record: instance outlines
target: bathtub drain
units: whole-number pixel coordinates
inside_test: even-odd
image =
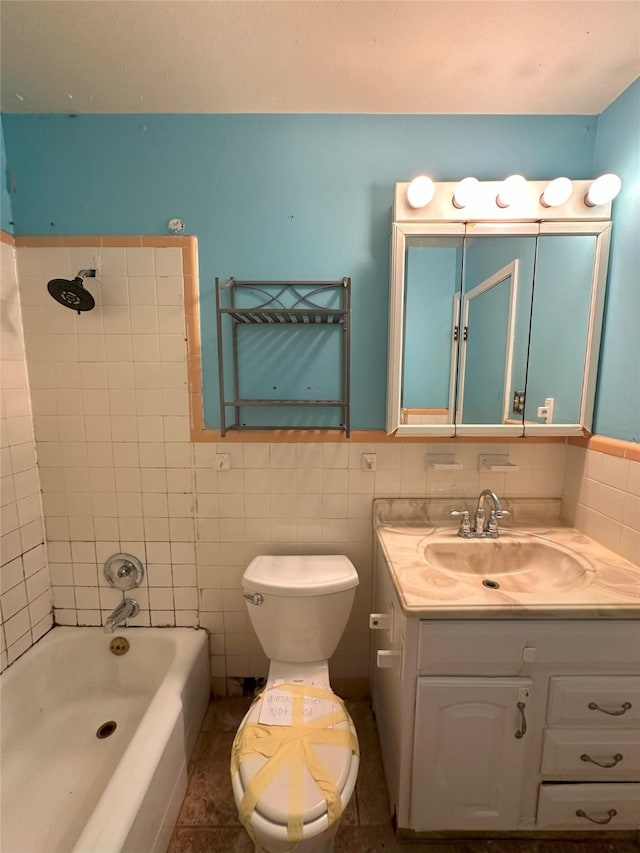
[[[117,656],[122,656],[128,651],[130,646],[128,640],[123,637],[119,636],[112,639],[110,643],[110,649],[111,653]]]
[[[96,733],[96,737],[100,739],[107,738],[115,732],[117,725],[115,721],[111,720],[104,723],[97,729]]]

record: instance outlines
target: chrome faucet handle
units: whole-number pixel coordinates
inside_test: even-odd
[[[499,534],[498,531],[498,520],[505,516],[512,515],[508,510],[491,510],[487,528],[487,532],[491,538],[497,538]]]
[[[452,510],[449,514],[454,517],[461,517],[458,533],[459,536],[469,536],[471,530],[469,510]]]

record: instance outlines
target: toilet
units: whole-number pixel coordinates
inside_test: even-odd
[[[254,842],[256,853],[331,853],[334,849],[334,838],[341,818],[355,787],[359,764],[358,742],[355,727],[341,699],[331,691],[328,663],[347,624],[359,578],[348,557],[341,555],[313,556],[257,556],[243,574],[242,586],[251,622],[270,664],[266,685],[245,716],[235,736],[231,760],[232,787],[241,820]]]

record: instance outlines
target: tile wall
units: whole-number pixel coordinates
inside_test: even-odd
[[[224,690],[225,678],[266,674],[266,661],[250,627],[239,579],[251,558],[260,553],[346,553],[353,561],[361,578],[352,617],[331,667],[334,678],[366,678],[368,674],[368,619],[372,562],[371,503],[376,496],[476,495],[487,485],[504,496],[562,497],[565,487],[571,497],[581,494],[580,465],[586,451],[559,443],[514,442],[507,445],[460,443],[454,449],[463,469],[451,473],[426,468],[426,454],[442,452],[443,444],[333,443],[191,443],[190,434],[181,250],[176,248],[18,248],[21,296],[56,622],[99,626],[123,595],[108,587],[101,574],[105,558],[119,551],[131,552],[144,562],[148,573],[136,595],[142,611],[132,624],[202,626],[210,632],[211,670],[215,689]],[[80,316],[50,300],[45,285],[49,277],[73,277],[79,269],[99,265],[101,280],[85,282],[96,298],[97,308]],[[520,470],[507,474],[479,474],[478,454],[505,451]],[[602,543],[628,554],[639,528],[632,518],[618,536]],[[569,504],[579,523],[589,525],[588,505],[582,498]],[[626,486],[616,479],[618,492],[638,490],[628,467]],[[376,455],[376,470],[363,470],[363,453]],[[230,454],[230,471],[218,470],[218,454]]]
[[[25,651],[49,629],[52,623],[51,592],[44,537],[44,529],[24,347],[20,305],[17,283],[14,248],[3,241],[0,245],[0,363],[2,391],[0,417],[0,521],[1,529],[0,552],[0,665],[3,669]]]
[[[640,461],[607,454],[597,451],[568,446],[567,454],[564,495],[566,519],[590,537],[634,563],[640,564]]]

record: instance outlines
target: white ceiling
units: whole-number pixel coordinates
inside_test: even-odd
[[[1,110],[8,112],[108,113],[113,112],[232,113],[598,114],[640,74],[640,0],[335,0],[3,0],[0,4],[1,40]]]

